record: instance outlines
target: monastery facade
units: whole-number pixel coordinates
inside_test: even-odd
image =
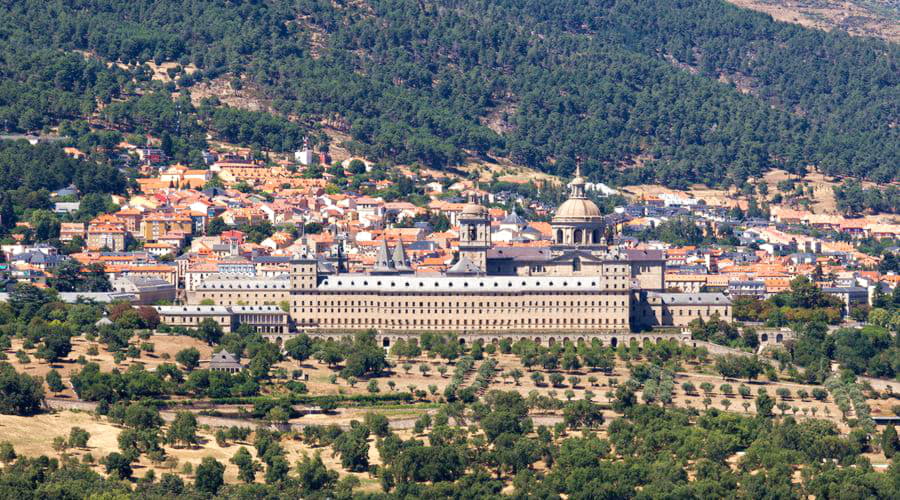
[[[411,269],[401,241],[391,250],[383,240],[371,273],[343,273],[324,268],[315,258],[298,256],[292,261],[287,279],[224,279],[213,277],[203,281],[188,296],[188,303],[223,306],[288,303],[292,327],[313,333],[344,332],[373,329],[383,332],[413,333],[426,331],[459,333],[490,332],[543,333],[547,332],[600,333],[639,331],[657,326],[682,326],[699,317],[708,319],[714,314],[730,321],[731,301],[722,294],[665,294],[665,256],[662,251],[622,249],[607,245],[614,235],[595,204],[584,195],[585,180],[577,171],[568,198],[558,209],[551,223],[554,243],[548,247],[492,247],[489,213],[483,206],[469,202],[459,216],[459,258],[444,274],[417,274]]]

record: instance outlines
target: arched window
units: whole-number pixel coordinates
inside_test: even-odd
[[[599,229],[595,229],[592,233],[592,243],[596,244],[600,242],[601,236],[601,232]]]
[[[477,232],[477,226],[473,224],[469,226],[469,240],[471,241],[475,241],[478,239]]]
[[[558,229],[556,233],[556,239],[558,244],[562,244],[563,242],[563,231],[560,229]]]
[[[574,232],[573,244],[579,244],[583,243],[582,238],[583,240],[583,232],[581,229],[576,229]]]
[[[578,257],[574,257],[572,263],[572,270],[573,272],[577,272],[581,270],[581,265],[580,258]]]

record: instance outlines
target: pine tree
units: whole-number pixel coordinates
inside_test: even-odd
[[[890,460],[899,449],[900,451],[900,440],[898,440],[898,435],[894,426],[889,424],[882,433],[882,449],[885,456]]]

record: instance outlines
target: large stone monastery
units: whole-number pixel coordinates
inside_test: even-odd
[[[567,200],[558,208],[552,221],[553,243],[550,247],[493,247],[487,209],[473,202],[467,205],[459,217],[459,260],[444,274],[417,274],[412,270],[401,242],[391,250],[383,240],[374,266],[369,273],[342,273],[326,268],[314,257],[295,256],[288,276],[269,278],[243,278],[210,276],[188,294],[188,306],[159,306],[163,322],[193,327],[212,313],[234,315],[226,321],[231,329],[243,321],[264,332],[278,332],[290,328],[314,333],[341,332],[374,329],[384,333],[443,332],[466,333],[509,332],[528,333],[569,332],[583,334],[638,331],[661,326],[682,326],[699,317],[707,319],[716,314],[723,319],[731,320],[731,300],[719,293],[666,293],[665,257],[662,251],[615,248],[609,244],[613,235],[596,205],[585,196],[585,180],[577,171]],[[289,303],[289,318],[278,317],[277,308],[268,308],[266,314],[248,314],[247,307]]]

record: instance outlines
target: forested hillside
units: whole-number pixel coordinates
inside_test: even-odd
[[[324,118],[340,118],[349,123],[355,151],[388,160],[442,166],[460,163],[468,154],[504,156],[529,166],[566,176],[580,160],[593,178],[623,182],[656,181],[675,186],[697,181],[718,184],[742,181],[774,166],[794,171],[816,164],[828,174],[854,175],[884,181],[900,178],[900,48],[888,43],[774,23],[768,16],[736,8],[719,0],[406,0],[192,1],[34,0],[4,3],[0,10],[0,126],[17,131],[33,129],[103,109],[102,117],[122,130],[166,134],[184,159],[202,143],[201,127],[234,141],[277,150],[289,150]],[[200,69],[191,75],[183,73],[167,91],[179,91],[199,81],[220,78],[253,82],[282,116],[294,117],[296,123],[257,114],[198,109],[166,99],[144,109],[152,119],[142,123],[129,114],[148,78],[140,63],[174,61]],[[103,64],[121,62],[125,70]]]

